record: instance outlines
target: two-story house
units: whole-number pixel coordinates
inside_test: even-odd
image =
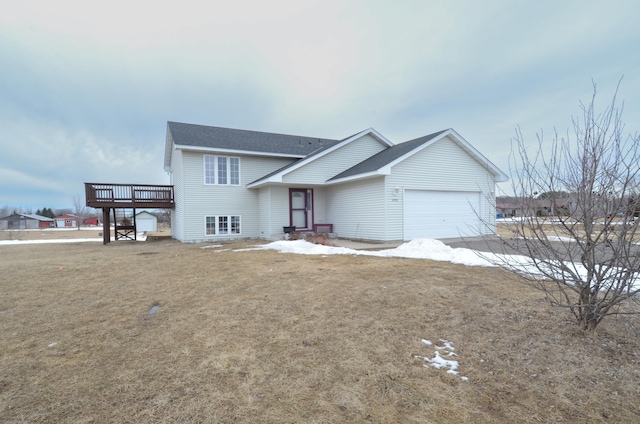
[[[451,128],[396,145],[372,128],[339,140],[259,132],[172,122],[168,122],[165,151],[165,166],[175,190],[175,207],[171,221],[173,237],[184,242],[198,242],[240,238],[283,239],[285,227],[295,226],[300,231],[330,231],[340,237],[381,241],[455,237],[489,233],[495,224],[495,184],[508,179],[506,175]]]

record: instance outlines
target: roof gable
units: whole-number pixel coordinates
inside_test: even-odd
[[[277,183],[282,182],[282,177],[287,174],[308,164],[338,149],[367,135],[371,136],[383,145],[389,146],[393,146],[393,143],[372,128],[369,128],[330,145],[325,146],[311,153],[304,158],[289,164],[249,184],[248,187],[252,188],[269,183]]]
[[[389,175],[391,171],[391,167],[422,150],[435,142],[448,136],[469,155],[477,161],[482,164],[496,177],[496,181],[501,182],[509,180],[507,175],[498,168],[456,132],[452,129],[447,129],[425,136],[419,138],[395,145],[375,155],[335,176],[328,181],[330,183],[335,183],[364,178],[377,175]]]
[[[373,156],[333,177],[329,181],[352,177],[353,176],[375,172],[392,162],[404,156],[408,153],[437,136],[444,132],[444,130],[414,140],[394,145]]]

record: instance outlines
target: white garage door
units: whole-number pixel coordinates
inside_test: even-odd
[[[143,217],[141,216],[136,218],[136,230],[139,232],[153,232],[157,231],[157,222],[154,218],[150,217]]]
[[[480,230],[481,202],[481,192],[449,192],[414,190],[406,190],[404,194],[404,240],[411,240],[417,238],[429,238],[436,239],[478,235]]]

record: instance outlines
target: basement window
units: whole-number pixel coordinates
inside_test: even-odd
[[[222,215],[220,216],[205,216],[205,235],[209,236],[226,235],[241,235],[241,221],[240,216],[234,215]]]

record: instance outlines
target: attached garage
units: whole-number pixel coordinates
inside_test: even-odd
[[[426,238],[437,239],[479,235],[481,231],[481,221],[483,200],[481,192],[432,191],[426,190],[404,190],[404,240],[411,240],[417,238]]]

